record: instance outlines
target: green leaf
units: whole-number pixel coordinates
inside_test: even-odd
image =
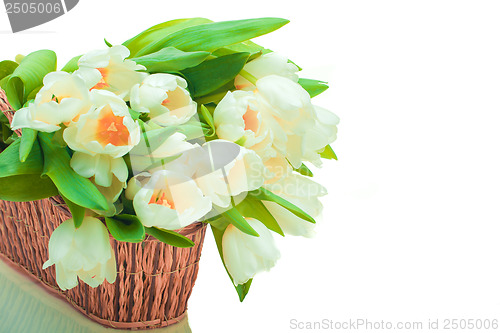
[[[18,77],[15,77],[11,74],[2,80],[1,88],[4,90],[8,100],[14,110],[18,110],[22,107],[23,103],[23,92],[24,88],[22,80]]]
[[[236,208],[231,208],[231,209],[224,212],[221,215],[225,218],[229,220],[231,224],[232,224],[241,231],[247,234],[252,236],[259,237],[260,235],[255,231],[241,214]]]
[[[78,229],[81,225],[85,216],[85,212],[86,212],[85,208],[82,207],[74,203],[68,199],[61,195],[69,209],[73,218],[75,228]]]
[[[232,81],[244,67],[249,55],[248,53],[237,53],[225,56],[224,56],[206,61],[195,67],[184,70],[182,73],[188,81],[191,94],[194,98],[203,96],[215,91],[219,88]]]
[[[211,130],[210,135],[207,136],[210,137],[211,137],[215,135],[215,127],[214,120],[212,115],[205,105],[201,105],[199,111],[200,114],[204,121],[210,126]]]
[[[0,80],[9,75],[11,75],[18,66],[18,65],[16,62],[8,60],[6,60],[1,62],[0,63]]]
[[[337,160],[337,157],[335,153],[329,144],[324,149],[320,154],[321,158],[328,159],[333,159]]]
[[[122,214],[123,215],[118,215],[111,218],[105,218],[106,224],[112,236],[118,241],[136,243],[142,242],[145,238],[145,229],[143,225],[137,217],[132,215]]]
[[[107,46],[111,48],[113,45],[109,42],[108,42],[106,38],[104,38],[104,41]]]
[[[32,91],[43,85],[43,79],[45,75],[56,70],[57,62],[56,54],[52,51],[48,50],[41,50],[29,54],[25,57],[11,75],[7,82],[6,89],[7,98],[15,110],[17,110],[22,107],[27,100],[26,97],[29,96]]]
[[[134,57],[138,51],[150,44],[155,42],[164,37],[172,33],[185,28],[198,25],[212,22],[211,20],[204,18],[189,18],[187,19],[178,19],[165,22],[154,26],[146,30],[134,37],[130,39],[123,43],[131,52],[131,57]]]
[[[247,196],[244,200],[237,205],[236,208],[244,217],[254,218],[261,222],[269,229],[285,237],[284,233],[276,220],[261,201],[256,199],[252,197]]]
[[[329,87],[326,82],[317,80],[300,78],[298,83],[308,92],[311,98],[316,96],[327,90]]]
[[[308,214],[298,207],[286,200],[277,195],[262,187],[254,191],[248,192],[248,196],[253,197],[260,200],[274,202],[286,209],[298,217],[302,219],[312,223],[316,223],[314,219]]]
[[[19,151],[20,155],[20,160],[21,162],[25,162],[29,155],[37,138],[37,131],[29,128],[25,128],[24,130],[23,128],[21,139]]]
[[[248,293],[253,279],[251,279],[244,284],[235,286],[234,281],[232,277],[227,269],[224,259],[223,255],[222,240],[225,229],[219,229],[211,225],[211,227],[220,257],[226,271],[236,291],[237,291],[240,302],[244,302],[243,301]]]
[[[70,161],[71,157],[66,149],[61,147],[54,147],[52,144],[52,136],[47,133],[43,133],[39,132],[38,136],[44,157],[44,174],[50,177],[58,189],[60,193],[73,202],[78,205],[89,209],[101,211],[106,211],[110,208],[105,197],[99,191],[96,187],[90,180],[79,175],[70,167]]]
[[[229,90],[230,91],[231,91],[235,89],[233,80],[232,80],[228,82],[228,83],[207,95],[203,96],[204,97],[195,98],[195,101],[199,104],[208,104],[213,103],[217,104],[225,97]]]
[[[35,174],[39,176],[43,171],[43,157],[38,143],[33,144],[31,151],[23,164],[19,159],[21,142],[20,140],[17,140],[6,148],[0,155],[0,178],[20,175]]]
[[[174,231],[154,228],[145,227],[146,233],[154,237],[160,241],[170,245],[182,248],[188,248],[194,246],[194,242],[188,238]]]
[[[205,51],[212,52],[220,48],[248,40],[271,32],[278,29],[290,21],[279,18],[259,18],[257,19],[250,19],[210,23],[188,27],[170,34],[166,35],[155,42],[150,43],[138,52],[138,55],[143,55],[155,52],[167,46],[172,46],[184,51]]]
[[[250,289],[253,279],[250,279],[244,284],[236,286],[235,287],[239,297],[240,302],[243,302]]]
[[[249,40],[239,43],[235,44],[224,47],[217,50],[212,53],[213,55],[218,57],[229,54],[241,52],[246,52],[250,53],[249,61],[253,60],[263,54],[268,53],[273,51],[264,48],[264,47],[257,44]]]
[[[66,72],[71,73],[79,69],[78,64],[79,59],[83,56],[80,55],[73,58],[60,70]]]
[[[166,47],[157,52],[140,57],[131,59],[137,63],[146,67],[148,72],[153,73],[160,73],[173,72],[196,66],[203,62],[210,54],[210,52],[184,52],[172,47]]]
[[[24,174],[22,175],[18,175],[0,178],[0,200],[19,202],[24,202],[40,200],[58,195],[59,193],[53,182],[48,177],[43,177],[39,174]]]
[[[0,127],[1,127],[2,138],[1,136],[2,141],[8,144],[11,144],[15,138],[14,133],[11,129],[10,126],[4,123],[2,123]]]
[[[313,173],[312,172],[306,165],[302,163],[300,167],[297,169],[294,168],[294,171],[298,172],[302,175],[310,177],[313,177]]]

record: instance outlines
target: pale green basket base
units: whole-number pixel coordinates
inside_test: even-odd
[[[26,275],[13,264],[0,258],[0,332],[19,333],[30,333],[34,332],[43,333],[56,333],[60,332],[83,333],[116,332],[130,332],[130,330],[121,330],[104,327],[90,320],[66,302],[50,293],[42,286],[40,282]],[[191,333],[187,316],[178,323],[169,327],[150,330],[150,332],[167,333]]]

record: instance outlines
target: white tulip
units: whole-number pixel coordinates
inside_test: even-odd
[[[137,122],[133,120],[124,101],[112,93],[105,91],[93,90],[90,95],[94,106],[90,112],[80,116],[77,120],[70,123],[63,133],[63,138],[70,148],[75,151],[71,161],[72,168],[82,176],[88,178],[94,176],[97,184],[106,187],[110,186],[113,175],[123,182],[127,180],[128,172],[125,162],[121,158],[140,142],[140,128]]]
[[[271,75],[257,81],[257,94],[261,103],[261,107],[273,115],[274,119],[286,134],[286,139],[276,136],[273,140],[273,147],[287,159],[294,168],[299,168],[303,161],[309,161],[318,166],[322,163],[317,153],[336,139],[337,125],[339,121],[337,116],[327,110],[313,106],[309,94],[297,83],[279,76]]]
[[[298,83],[298,75],[296,74],[299,70],[299,68],[285,57],[275,52],[271,52],[263,55],[251,61],[244,66],[243,70],[252,75],[256,80],[270,75],[276,75],[284,77]],[[239,74],[235,79],[235,85],[236,89],[241,90],[253,91],[255,87],[252,83]]]
[[[166,131],[162,128],[144,132],[138,145],[133,148],[130,152],[130,158],[131,164],[134,174],[135,174],[145,171],[152,173],[158,169],[163,169],[164,161],[175,157],[193,148],[194,145],[186,141],[186,135],[177,132],[173,134],[164,132]]]
[[[152,121],[161,126],[179,125],[185,123],[196,114],[197,110],[196,104],[191,98],[189,93],[186,89],[188,84],[184,79],[178,76],[167,74],[153,74],[144,79],[142,83],[134,86],[131,91],[131,96],[130,100],[132,109],[139,112],[148,113]]]
[[[164,165],[160,168],[182,174],[194,180],[204,195],[210,198],[215,206],[226,208],[230,206],[232,197],[257,189],[263,185],[266,171],[261,159],[255,152],[239,146],[229,141],[217,139],[206,143],[203,146],[193,145],[191,149],[185,151],[182,156],[171,162]]]
[[[313,106],[309,94],[297,83],[289,79],[275,75],[270,75],[258,80],[256,84],[257,88],[254,92],[238,91],[228,93],[217,106],[214,112],[214,121],[218,137],[241,145],[256,152],[265,163],[270,159],[278,159],[287,160],[295,168],[300,167],[303,161],[311,161],[317,166],[321,166],[321,160],[318,152],[336,139],[337,125],[339,121],[337,116],[325,109]]]
[[[64,222],[54,230],[49,241],[49,260],[44,263],[43,269],[55,264],[56,266],[56,279],[59,286],[62,290],[66,290],[76,287],[78,283],[77,277],[92,287],[96,287],[103,283],[105,279],[110,283],[114,283],[116,278],[116,263],[114,253],[110,244],[108,231],[102,222],[95,218],[91,217],[85,217],[81,226],[75,230],[73,219],[70,219]]]
[[[143,224],[148,227],[156,227],[161,229],[174,230],[182,228],[199,220],[207,213],[211,210],[212,206],[211,200],[204,196],[202,192],[194,181],[190,178],[184,175],[167,170],[159,170],[152,174],[149,182],[136,193],[133,200],[133,204],[138,217]]]
[[[12,125],[12,129],[29,128],[44,132],[53,132],[61,129],[60,124],[69,122],[79,115],[88,112],[91,107],[89,92],[84,82],[80,77],[64,72],[54,72],[46,75],[43,81],[44,85],[37,94],[33,103],[28,106],[17,111],[14,115]]]
[[[127,100],[131,89],[135,85],[141,82],[147,75],[138,71],[147,69],[144,66],[136,64],[134,61],[125,59],[130,55],[130,51],[125,46],[117,45],[107,49],[89,52],[81,57],[78,62],[79,68],[75,73],[85,79],[90,89],[102,89],[110,91]]]
[[[326,189],[309,178],[298,174],[291,174],[279,181],[269,185],[264,185],[267,189],[283,198],[301,209],[315,219],[321,215],[323,207],[318,198],[327,194]],[[312,237],[314,233],[315,224],[311,223],[300,218],[281,206],[274,202],[267,201],[263,201],[263,203],[276,220],[282,229],[286,234],[297,236]]]
[[[224,233],[222,240],[222,249],[224,261],[229,273],[233,279],[234,285],[244,284],[258,273],[262,271],[269,271],[276,263],[280,256],[279,250],[277,248],[273,237],[270,231],[258,220],[248,218],[246,219],[250,226],[259,234],[259,238],[244,233],[232,225],[229,225]]]
[[[217,136],[222,139],[237,143],[247,148],[255,151],[264,160],[277,155],[272,145],[275,137],[280,137],[282,141],[286,141],[286,135],[273,118],[271,114],[260,108],[259,102],[256,95],[252,92],[238,91],[227,93],[217,106],[214,112],[214,123],[216,127]]]

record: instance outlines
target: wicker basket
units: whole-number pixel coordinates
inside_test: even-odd
[[[97,288],[92,288],[82,282],[76,287],[67,291],[62,291],[57,287],[54,265],[42,271],[42,265],[48,258],[48,244],[50,236],[56,227],[72,216],[60,196],[47,199],[24,203],[0,201],[0,253],[68,300],[75,308],[102,325],[123,329],[143,329],[163,327],[176,323],[185,316],[188,300],[195,282],[206,229],[206,225],[201,223],[192,224],[178,232],[195,242],[195,246],[191,248],[178,248],[167,245],[150,236],[142,243],[131,243],[119,242],[110,236],[111,245],[115,252],[118,273],[115,284],[105,283]],[[11,121],[13,113],[4,93],[0,88],[0,108]]]

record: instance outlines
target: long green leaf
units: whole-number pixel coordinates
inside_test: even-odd
[[[271,32],[278,29],[290,21],[279,18],[260,18],[258,19],[251,19],[210,23],[189,27],[170,34],[146,46],[138,52],[138,55],[143,55],[155,52],[167,46],[172,46],[184,51],[206,51],[211,52],[223,47],[245,41]]]
[[[0,62],[0,80],[9,75],[13,73],[14,71],[18,66],[18,65],[16,62],[8,60],[7,60]]]
[[[326,82],[317,80],[310,79],[300,78],[298,83],[308,92],[311,98],[316,96],[327,90],[329,87]]]
[[[69,209],[73,218],[74,225],[77,230],[80,227],[83,222],[85,215],[86,209],[74,203],[68,199],[61,195]]]
[[[243,302],[245,298],[249,291],[253,279],[251,279],[244,284],[235,286],[234,281],[227,269],[224,259],[223,254],[222,241],[223,235],[225,231],[225,228],[221,230],[217,228],[212,225],[211,227],[220,257],[224,267],[236,291],[237,291],[240,302]]]
[[[89,209],[101,211],[107,211],[109,208],[106,198],[101,194],[94,184],[90,180],[79,175],[70,167],[70,161],[71,157],[66,149],[61,147],[54,147],[52,144],[52,136],[47,133],[39,133],[38,136],[44,157],[44,174],[48,175],[57,187],[60,193],[73,202],[78,205]]]
[[[25,162],[29,155],[34,145],[34,144],[37,139],[37,131],[29,128],[25,128],[22,132],[21,141],[19,150],[20,156],[19,155],[20,159],[21,162]]]
[[[130,39],[123,43],[131,52],[131,57],[134,57],[138,51],[150,44],[172,33],[185,28],[189,27],[209,23],[213,21],[205,18],[188,18],[186,19],[178,19],[165,22],[154,26],[142,32],[136,36]]]
[[[118,241],[136,243],[142,242],[145,238],[145,229],[143,225],[137,217],[132,215],[122,214],[123,215],[118,215],[111,218],[105,218],[106,224],[112,236]]]
[[[195,67],[187,69],[181,72],[187,80],[189,84],[189,89],[193,97],[200,97],[213,92],[232,81],[243,68],[248,58],[249,53],[236,53],[206,61]]]
[[[231,224],[232,224],[241,231],[247,234],[252,236],[259,237],[259,234],[255,231],[241,214],[236,208],[232,208],[232,209],[226,211],[221,214],[223,217],[229,220]]]
[[[289,211],[298,217],[302,219],[312,223],[316,223],[314,219],[311,216],[295,205],[266,189],[262,187],[254,191],[248,193],[249,196],[264,201],[271,201],[276,203]]]
[[[26,202],[39,200],[58,195],[58,191],[53,182],[47,177],[43,177],[39,174],[25,174],[23,175],[18,175],[0,178],[0,200],[19,202]]]
[[[160,241],[170,245],[182,248],[188,248],[194,246],[194,242],[188,238],[174,231],[154,228],[145,227],[146,233],[154,237]]]
[[[23,103],[23,94],[24,88],[22,80],[18,77],[14,77],[12,74],[2,79],[1,84],[1,88],[4,90],[8,100],[14,110],[18,110],[22,107]]]
[[[19,175],[36,174],[40,175],[43,171],[43,156],[38,143],[35,143],[30,153],[23,164],[19,157],[20,153],[21,140],[17,140],[6,148],[0,155],[0,178],[1,178]]]
[[[247,40],[240,43],[235,44],[224,47],[217,50],[212,53],[213,55],[217,57],[234,53],[245,52],[251,53],[250,54],[249,62],[254,59],[263,54],[268,53],[272,51],[261,46],[251,41]]]
[[[284,233],[276,220],[261,201],[256,199],[252,197],[246,197],[243,201],[236,206],[236,209],[245,217],[255,218],[261,222],[269,229],[285,237]]]
[[[25,57],[11,75],[7,83],[6,90],[7,97],[14,109],[18,109],[22,107],[27,100],[26,97],[30,95],[31,92],[41,86],[42,86],[45,75],[56,70],[57,66],[57,58],[55,52],[48,50],[41,50],[29,54]]]
[[[195,52],[184,52],[172,47],[166,47],[157,52],[140,57],[131,59],[132,60],[141,65],[145,66],[150,73],[162,73],[179,71],[196,66],[203,62],[210,54],[210,52],[205,52],[201,51]]]

